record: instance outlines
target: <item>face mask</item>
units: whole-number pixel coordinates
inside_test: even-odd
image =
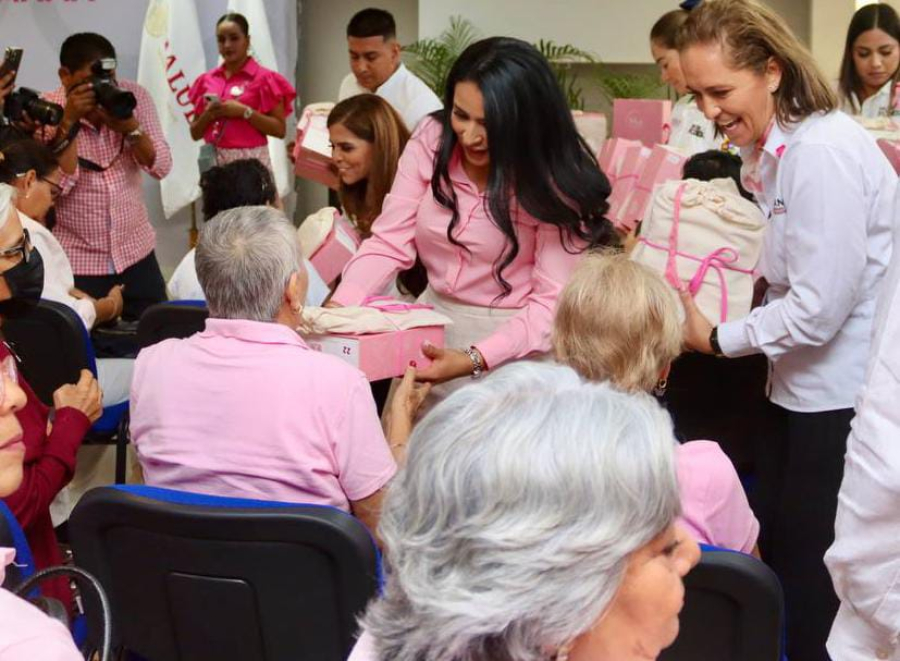
[[[0,275],[4,278],[11,293],[11,300],[35,304],[40,300],[44,282],[44,267],[42,258],[37,248],[32,248],[28,262],[22,261]]]

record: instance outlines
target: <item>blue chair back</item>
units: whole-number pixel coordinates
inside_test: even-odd
[[[12,589],[20,584],[34,574],[35,570],[34,559],[26,537],[19,523],[5,502],[0,499],[0,547],[13,548],[17,551],[14,563],[6,568],[6,575],[2,587]]]
[[[380,568],[378,552],[366,528],[351,515],[331,507],[214,497],[143,486],[118,486],[93,489],[80,500],[70,519],[70,535],[76,563],[97,576],[108,594],[113,611],[113,645],[151,661],[177,659],[212,661],[226,658],[264,660],[345,660],[357,636],[357,618],[379,588]],[[97,622],[89,622],[90,631],[97,631]]]
[[[784,645],[784,600],[781,586],[774,572],[757,558],[735,551],[702,545],[701,561],[685,578],[685,603],[680,618],[681,628],[676,642],[659,657],[661,661],[695,661],[699,659],[719,659],[731,661],[782,661]]]

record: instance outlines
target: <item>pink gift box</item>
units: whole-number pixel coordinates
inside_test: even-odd
[[[613,186],[616,182],[626,151],[631,147],[641,145],[638,141],[630,140],[622,138],[611,138],[605,141],[598,157],[599,164],[601,168]]]
[[[294,151],[295,174],[299,177],[318,182],[336,190],[339,185],[339,179],[332,165],[330,139],[327,127],[327,113],[307,109],[303,113],[298,123]]]
[[[649,147],[660,143],[664,144],[668,142],[669,135],[671,128],[671,114],[672,106],[671,101],[665,100],[639,99],[615,99],[613,110],[613,125],[612,136],[641,141],[645,145]]]
[[[896,172],[900,175],[900,141],[881,138],[877,140],[877,142],[882,151],[886,156]]]
[[[440,326],[428,326],[418,328],[373,334],[356,335],[346,334],[312,335],[305,337],[306,342],[312,349],[338,357],[366,374],[369,381],[373,381],[402,376],[411,361],[415,361],[418,368],[427,367],[432,361],[424,355],[421,349],[423,342],[429,341],[436,346],[444,347],[444,328]]]
[[[649,157],[643,167],[636,184],[631,190],[623,209],[617,216],[616,226],[626,231],[633,229],[637,223],[643,219],[652,197],[653,190],[656,185],[672,180],[682,180],[683,166],[688,157],[672,149],[659,144],[652,149]]]
[[[359,247],[361,240],[357,231],[345,218],[336,214],[334,227],[320,247],[312,254],[309,260],[325,283],[331,285],[342,272],[345,265],[355,254]]]
[[[635,143],[626,149],[617,178],[608,201],[610,206],[608,217],[615,225],[619,224],[618,218],[624,210],[629,194],[636,184],[641,172],[652,151],[639,143]]]

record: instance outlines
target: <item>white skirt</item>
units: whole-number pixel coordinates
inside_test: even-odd
[[[501,326],[520,312],[522,308],[503,308],[479,306],[464,304],[437,293],[429,286],[419,297],[417,302],[432,305],[436,311],[450,318],[454,323],[445,328],[445,348],[463,350],[472,346],[491,335]],[[431,408],[454,391],[472,382],[471,376],[464,376],[433,386],[419,413],[419,418]]]

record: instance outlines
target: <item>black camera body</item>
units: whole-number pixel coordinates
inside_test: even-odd
[[[92,76],[88,79],[95,92],[97,103],[114,117],[122,120],[131,118],[137,103],[134,94],[117,86],[114,76],[117,62],[112,58],[103,58],[94,62],[91,68]]]
[[[31,119],[41,124],[54,126],[59,125],[63,117],[63,107],[57,104],[42,99],[36,91],[28,88],[20,87],[10,94],[4,102],[3,111],[5,117],[12,122],[25,121],[25,113]]]

